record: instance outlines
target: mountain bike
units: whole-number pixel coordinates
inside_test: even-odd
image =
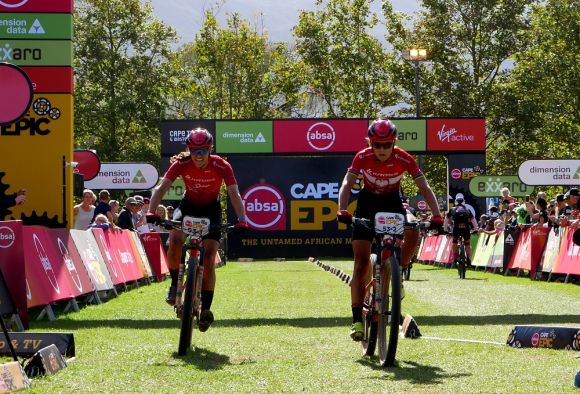
[[[191,345],[191,341],[193,328],[198,327],[201,310],[201,294],[203,275],[203,265],[205,250],[203,243],[203,237],[212,231],[230,232],[234,227],[228,224],[215,226],[210,226],[210,219],[185,215],[181,221],[165,220],[158,220],[159,224],[167,229],[178,229],[187,235],[183,247],[183,251],[179,267],[177,285],[176,300],[174,306],[177,317],[181,320],[178,350],[178,355],[182,356],[186,354]]]
[[[353,224],[359,224],[369,228],[373,228],[375,233],[375,253],[371,254],[371,275],[365,287],[365,295],[363,305],[363,336],[362,342],[363,355],[373,356],[377,345],[380,365],[386,367],[394,365],[398,341],[399,327],[401,323],[401,311],[402,285],[400,261],[401,253],[401,245],[405,229],[429,228],[429,222],[406,222],[404,216],[397,213],[380,212],[375,215],[374,224],[368,219],[353,217]]]
[[[459,242],[459,252],[457,260],[457,264],[458,272],[460,279],[465,279],[465,276],[468,264],[466,252],[464,243],[463,242],[463,237],[460,237]]]

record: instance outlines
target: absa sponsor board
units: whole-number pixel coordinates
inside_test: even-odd
[[[438,151],[444,152],[455,151],[485,151],[486,143],[486,136],[485,119],[481,118],[450,118],[446,119],[427,119],[427,149],[429,152]]]
[[[73,0],[4,0],[0,0],[0,12],[36,12],[43,13],[41,12],[54,13],[73,13]]]
[[[368,119],[345,120],[311,119],[313,120],[274,120],[274,153],[309,153],[320,154],[332,152],[356,152],[365,148],[368,125]]]
[[[10,218],[21,219],[21,214],[30,217],[34,212],[39,216],[46,215],[49,219],[63,223],[63,170],[64,162],[71,162],[73,157],[72,126],[72,96],[68,94],[35,94],[30,108],[26,115],[17,122],[4,126],[0,126],[0,168],[7,173],[1,181],[11,187],[7,192],[15,192],[22,187],[27,189],[27,203],[10,208],[14,214]],[[72,168],[66,176],[67,184],[72,186]],[[67,209],[67,221],[72,220],[72,204]],[[72,198],[72,187],[69,194]]]
[[[300,157],[242,157],[234,156],[229,159],[236,174],[244,203],[249,224],[251,229],[241,236],[228,237],[228,252],[231,258],[244,257],[262,258],[287,257],[334,256],[347,256],[351,255],[351,230],[337,222],[336,218],[338,193],[342,180],[352,160],[350,156],[311,157],[306,160]],[[231,205],[228,210],[228,221],[233,223],[236,219]],[[349,210],[354,210],[354,203],[350,202]]]

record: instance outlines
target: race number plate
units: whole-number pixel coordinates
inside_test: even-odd
[[[201,218],[189,216],[185,216],[183,219],[182,229],[186,234],[201,237],[209,233],[210,224],[210,220],[207,218]]]
[[[382,212],[378,212],[375,216],[375,232],[379,234],[402,235],[404,232],[405,217],[401,214],[395,213]]]

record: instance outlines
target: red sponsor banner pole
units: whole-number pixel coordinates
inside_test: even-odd
[[[140,235],[142,242],[152,268],[158,281],[161,281],[164,275],[169,272],[167,262],[167,257],[164,250],[159,233],[145,233]]]
[[[27,306],[27,292],[25,266],[25,258],[23,248],[23,235],[22,230],[23,226],[21,221],[2,221],[0,224],[0,269],[5,279],[6,284],[14,302],[23,325],[27,330],[29,327],[28,313]]]

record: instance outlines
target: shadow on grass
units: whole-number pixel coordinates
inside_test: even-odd
[[[379,364],[377,357],[359,359],[358,363],[376,370],[381,370],[385,372],[383,376],[371,378],[374,379],[407,381],[412,384],[443,384],[447,379],[469,376],[471,375],[467,373],[457,373],[449,374],[439,367],[428,365],[424,365],[410,361],[401,361],[397,360],[394,367],[386,368],[382,368]]]
[[[153,320],[126,319],[86,320],[58,319],[51,322],[34,322],[34,329],[51,328],[65,330],[105,327],[135,329],[148,329],[179,328],[179,321],[176,319],[151,319]],[[307,317],[303,318],[266,318],[230,319],[216,320],[212,328],[229,327],[243,328],[247,327],[264,326],[287,326],[303,328],[346,327],[350,324],[350,318],[344,317],[326,317],[322,318],[314,317]]]
[[[200,347],[196,347],[193,344],[193,349],[190,349],[185,356],[179,356],[177,352],[173,353],[173,358],[181,360],[185,363],[195,365],[200,370],[207,371],[220,370],[226,365],[231,365],[229,357]]]
[[[415,317],[419,326],[440,326],[463,325],[504,325],[508,324],[519,325],[536,325],[559,324],[580,324],[580,315],[576,314],[555,315],[541,314],[506,314],[502,315],[472,316],[448,316],[444,315],[424,316],[417,316]]]

